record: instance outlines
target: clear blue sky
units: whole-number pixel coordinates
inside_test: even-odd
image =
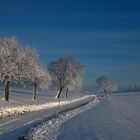
[[[40,57],[44,64],[47,65],[48,61],[49,61],[62,56],[71,55],[86,65],[84,80],[85,83],[93,83],[98,76],[104,75],[108,76],[118,83],[125,85],[133,85],[135,84],[140,85],[140,0],[131,0],[0,0],[0,37],[11,36],[17,36],[23,44],[28,44],[34,47],[38,48]]]

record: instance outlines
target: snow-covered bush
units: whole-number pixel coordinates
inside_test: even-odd
[[[58,92],[57,93],[56,98],[59,98],[61,93],[64,88],[68,89],[66,91],[66,97],[67,95],[68,90],[72,90],[76,88],[81,86],[82,78],[82,72],[84,67],[81,63],[77,62],[74,58],[70,57],[65,57],[67,58],[61,58],[55,61],[51,61],[48,66],[48,69],[52,77],[52,81],[54,85],[58,88]]]

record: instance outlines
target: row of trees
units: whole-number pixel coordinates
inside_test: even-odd
[[[51,84],[56,87],[58,91],[56,97],[57,98],[59,98],[61,93],[62,93],[62,90],[66,89],[66,98],[68,92],[78,87],[81,87],[82,83],[82,74],[84,67],[81,63],[75,60],[74,58],[70,57],[61,58],[55,61],[51,61],[48,66],[48,70],[43,67],[40,62],[37,51],[36,49],[29,47],[21,47],[21,45],[18,40],[14,37],[10,37],[12,38],[5,38],[1,40],[0,41],[0,79],[4,84],[4,97],[6,101],[9,101],[9,88],[10,82],[14,82],[18,84],[25,85],[29,85],[33,87],[33,99],[36,99],[36,93],[37,87],[39,87],[43,89],[47,89]],[[103,92],[106,96],[107,92],[109,92],[114,91],[116,88],[116,84],[112,82],[113,81],[108,78],[103,76],[98,78],[97,77],[96,81],[98,88],[98,92]]]
[[[58,60],[50,62],[48,67],[48,71],[42,66],[39,60],[37,50],[33,48],[29,47],[21,47],[21,45],[17,39],[13,37],[9,38],[5,38],[1,40],[0,41],[0,79],[4,84],[4,97],[6,101],[9,101],[9,88],[10,82],[14,82],[18,84],[25,85],[29,85],[34,87],[33,92],[33,99],[37,98],[36,97],[36,91],[37,87],[39,87],[43,89],[47,89],[50,85],[52,82],[58,89],[58,93],[55,98],[59,98],[62,91],[65,87],[67,90],[66,90],[68,93],[68,90],[73,90],[74,88],[82,86],[81,85],[81,81],[82,73],[84,66],[75,60],[71,57],[61,58]]]

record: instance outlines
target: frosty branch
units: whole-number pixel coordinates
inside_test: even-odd
[[[52,77],[52,81],[54,86],[58,88],[58,92],[57,93],[56,98],[59,98],[61,93],[64,88],[66,88],[66,95],[67,97],[67,92],[70,90],[72,90],[76,88],[81,86],[82,80],[82,72],[84,67],[81,63],[77,62],[74,58],[70,57],[65,57],[67,58],[61,58],[55,61],[51,61],[48,66],[48,69]]]

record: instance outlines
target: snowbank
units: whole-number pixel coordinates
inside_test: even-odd
[[[95,95],[88,95],[86,96],[81,97],[71,100],[64,100],[62,101],[58,100],[51,102],[50,102],[43,104],[26,105],[17,106],[13,107],[0,107],[0,119],[11,116],[16,115],[21,115],[28,112],[37,111],[44,109],[50,108],[53,107],[61,106],[76,102],[82,100],[95,97]]]

